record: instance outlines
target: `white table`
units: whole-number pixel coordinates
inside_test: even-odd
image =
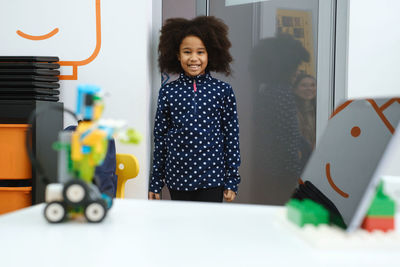
[[[66,223],[53,225],[46,222],[42,214],[44,208],[43,204],[5,215],[0,216],[0,267],[15,266],[29,267],[34,266],[108,266],[161,266],[273,266],[400,266],[400,250],[376,249],[319,249],[312,246],[290,230],[277,216],[278,211],[284,208],[256,205],[196,203],[165,201],[126,200],[116,200],[105,221],[99,224],[93,224],[70,221]]]

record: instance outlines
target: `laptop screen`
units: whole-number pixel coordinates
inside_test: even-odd
[[[366,212],[375,193],[375,187],[379,180],[380,172],[377,168],[394,133],[400,119],[400,99],[385,99],[363,100],[346,101],[337,108],[329,121],[326,129],[308,162],[301,176],[302,181],[312,189],[309,193],[326,200],[330,208],[338,212],[348,232],[358,228]]]

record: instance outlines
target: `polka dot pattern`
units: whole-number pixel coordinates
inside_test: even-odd
[[[159,194],[165,182],[172,190],[187,191],[192,191],[204,188],[210,188],[222,186],[236,192],[240,181],[238,169],[240,165],[239,130],[235,95],[230,85],[212,77],[209,73],[193,77],[189,77],[182,73],[177,80],[165,85],[160,89],[154,129],[154,150],[153,167],[149,191]],[[197,90],[193,91],[195,82]]]
[[[302,168],[301,161],[299,154],[301,150],[301,143],[303,138],[300,132],[297,116],[296,104],[293,91],[289,85],[281,84],[262,84],[259,89],[254,106],[255,121],[259,122],[254,126],[255,139],[257,143],[254,149],[258,155],[263,155],[263,157],[254,157],[253,162],[253,169],[259,168],[261,175],[272,177],[300,177]]]

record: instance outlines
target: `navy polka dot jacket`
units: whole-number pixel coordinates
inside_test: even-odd
[[[165,182],[170,189],[182,191],[192,191],[200,189],[218,187],[222,186],[227,189],[237,192],[240,179],[238,168],[240,164],[239,131],[235,96],[231,86],[226,83],[214,78],[208,73],[191,78],[181,73],[179,79],[165,85],[159,90],[158,104],[154,129],[154,138],[155,144],[154,151],[153,168],[149,191],[159,194]]]

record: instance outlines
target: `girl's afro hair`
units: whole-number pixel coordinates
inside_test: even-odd
[[[231,74],[230,64],[232,61],[232,57],[229,51],[231,44],[228,38],[228,27],[223,21],[212,16],[200,16],[190,20],[182,18],[173,18],[166,20],[166,21],[162,28],[158,50],[159,54],[158,60],[160,71],[170,73],[179,73],[183,71],[179,62],[178,57],[180,45],[183,39],[188,36],[195,36],[201,39],[205,46],[208,54],[208,65],[206,70],[224,73],[226,76]]]

